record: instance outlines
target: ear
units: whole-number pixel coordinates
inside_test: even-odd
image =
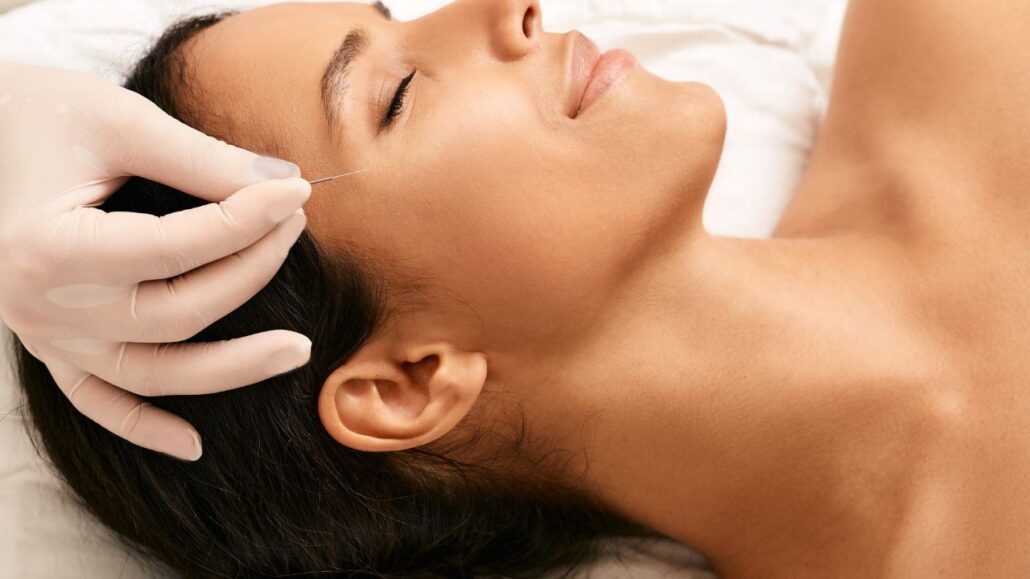
[[[439,438],[454,428],[472,407],[482,390],[487,376],[487,358],[483,353],[462,351],[447,343],[434,343],[407,350],[398,355],[390,355],[381,343],[370,343],[328,377],[322,387],[319,402],[319,414],[324,427],[335,440],[354,449],[377,452],[396,451],[421,446]]]

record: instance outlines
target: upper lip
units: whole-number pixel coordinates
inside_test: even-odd
[[[576,118],[580,110],[581,104],[594,69],[600,60],[602,55],[598,47],[592,41],[579,31],[573,30],[568,35],[570,46],[567,50],[566,65],[566,100],[565,107],[567,115],[571,118]]]

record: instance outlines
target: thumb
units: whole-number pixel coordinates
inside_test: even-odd
[[[116,138],[108,140],[108,146],[120,147],[121,151],[109,151],[107,158],[120,160],[111,168],[126,174],[139,176],[170,186],[207,201],[220,201],[246,186],[263,181],[300,176],[300,168],[293,163],[270,157],[264,157],[231,145],[207,135],[171,117],[150,101],[126,90],[131,101],[121,113],[124,122],[118,123]]]

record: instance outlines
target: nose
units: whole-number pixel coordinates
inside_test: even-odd
[[[487,19],[491,28],[491,37],[494,50],[501,60],[517,60],[533,52],[538,48],[542,34],[541,13],[539,0],[482,0],[481,5],[488,12]]]

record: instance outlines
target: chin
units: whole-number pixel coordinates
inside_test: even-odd
[[[689,206],[688,212],[699,214],[721,159],[727,130],[727,118],[725,106],[721,97],[711,86],[696,82],[674,82],[646,73],[643,77],[641,106],[648,110],[651,144],[658,182],[666,184],[667,194],[676,196],[677,205]]]
[[[724,102],[716,90],[709,85],[697,82],[671,83],[676,96],[674,105],[678,115],[682,116],[681,122],[685,122],[692,130],[697,138],[703,138],[712,146],[716,146],[721,151],[725,138],[727,127],[727,116]]]
[[[690,141],[704,145],[705,150],[714,146],[721,152],[727,129],[726,109],[723,100],[712,86],[698,82],[673,82],[657,76],[639,67],[634,89],[636,96],[634,104],[644,110],[650,126],[655,127],[661,135],[669,135],[674,142]]]

